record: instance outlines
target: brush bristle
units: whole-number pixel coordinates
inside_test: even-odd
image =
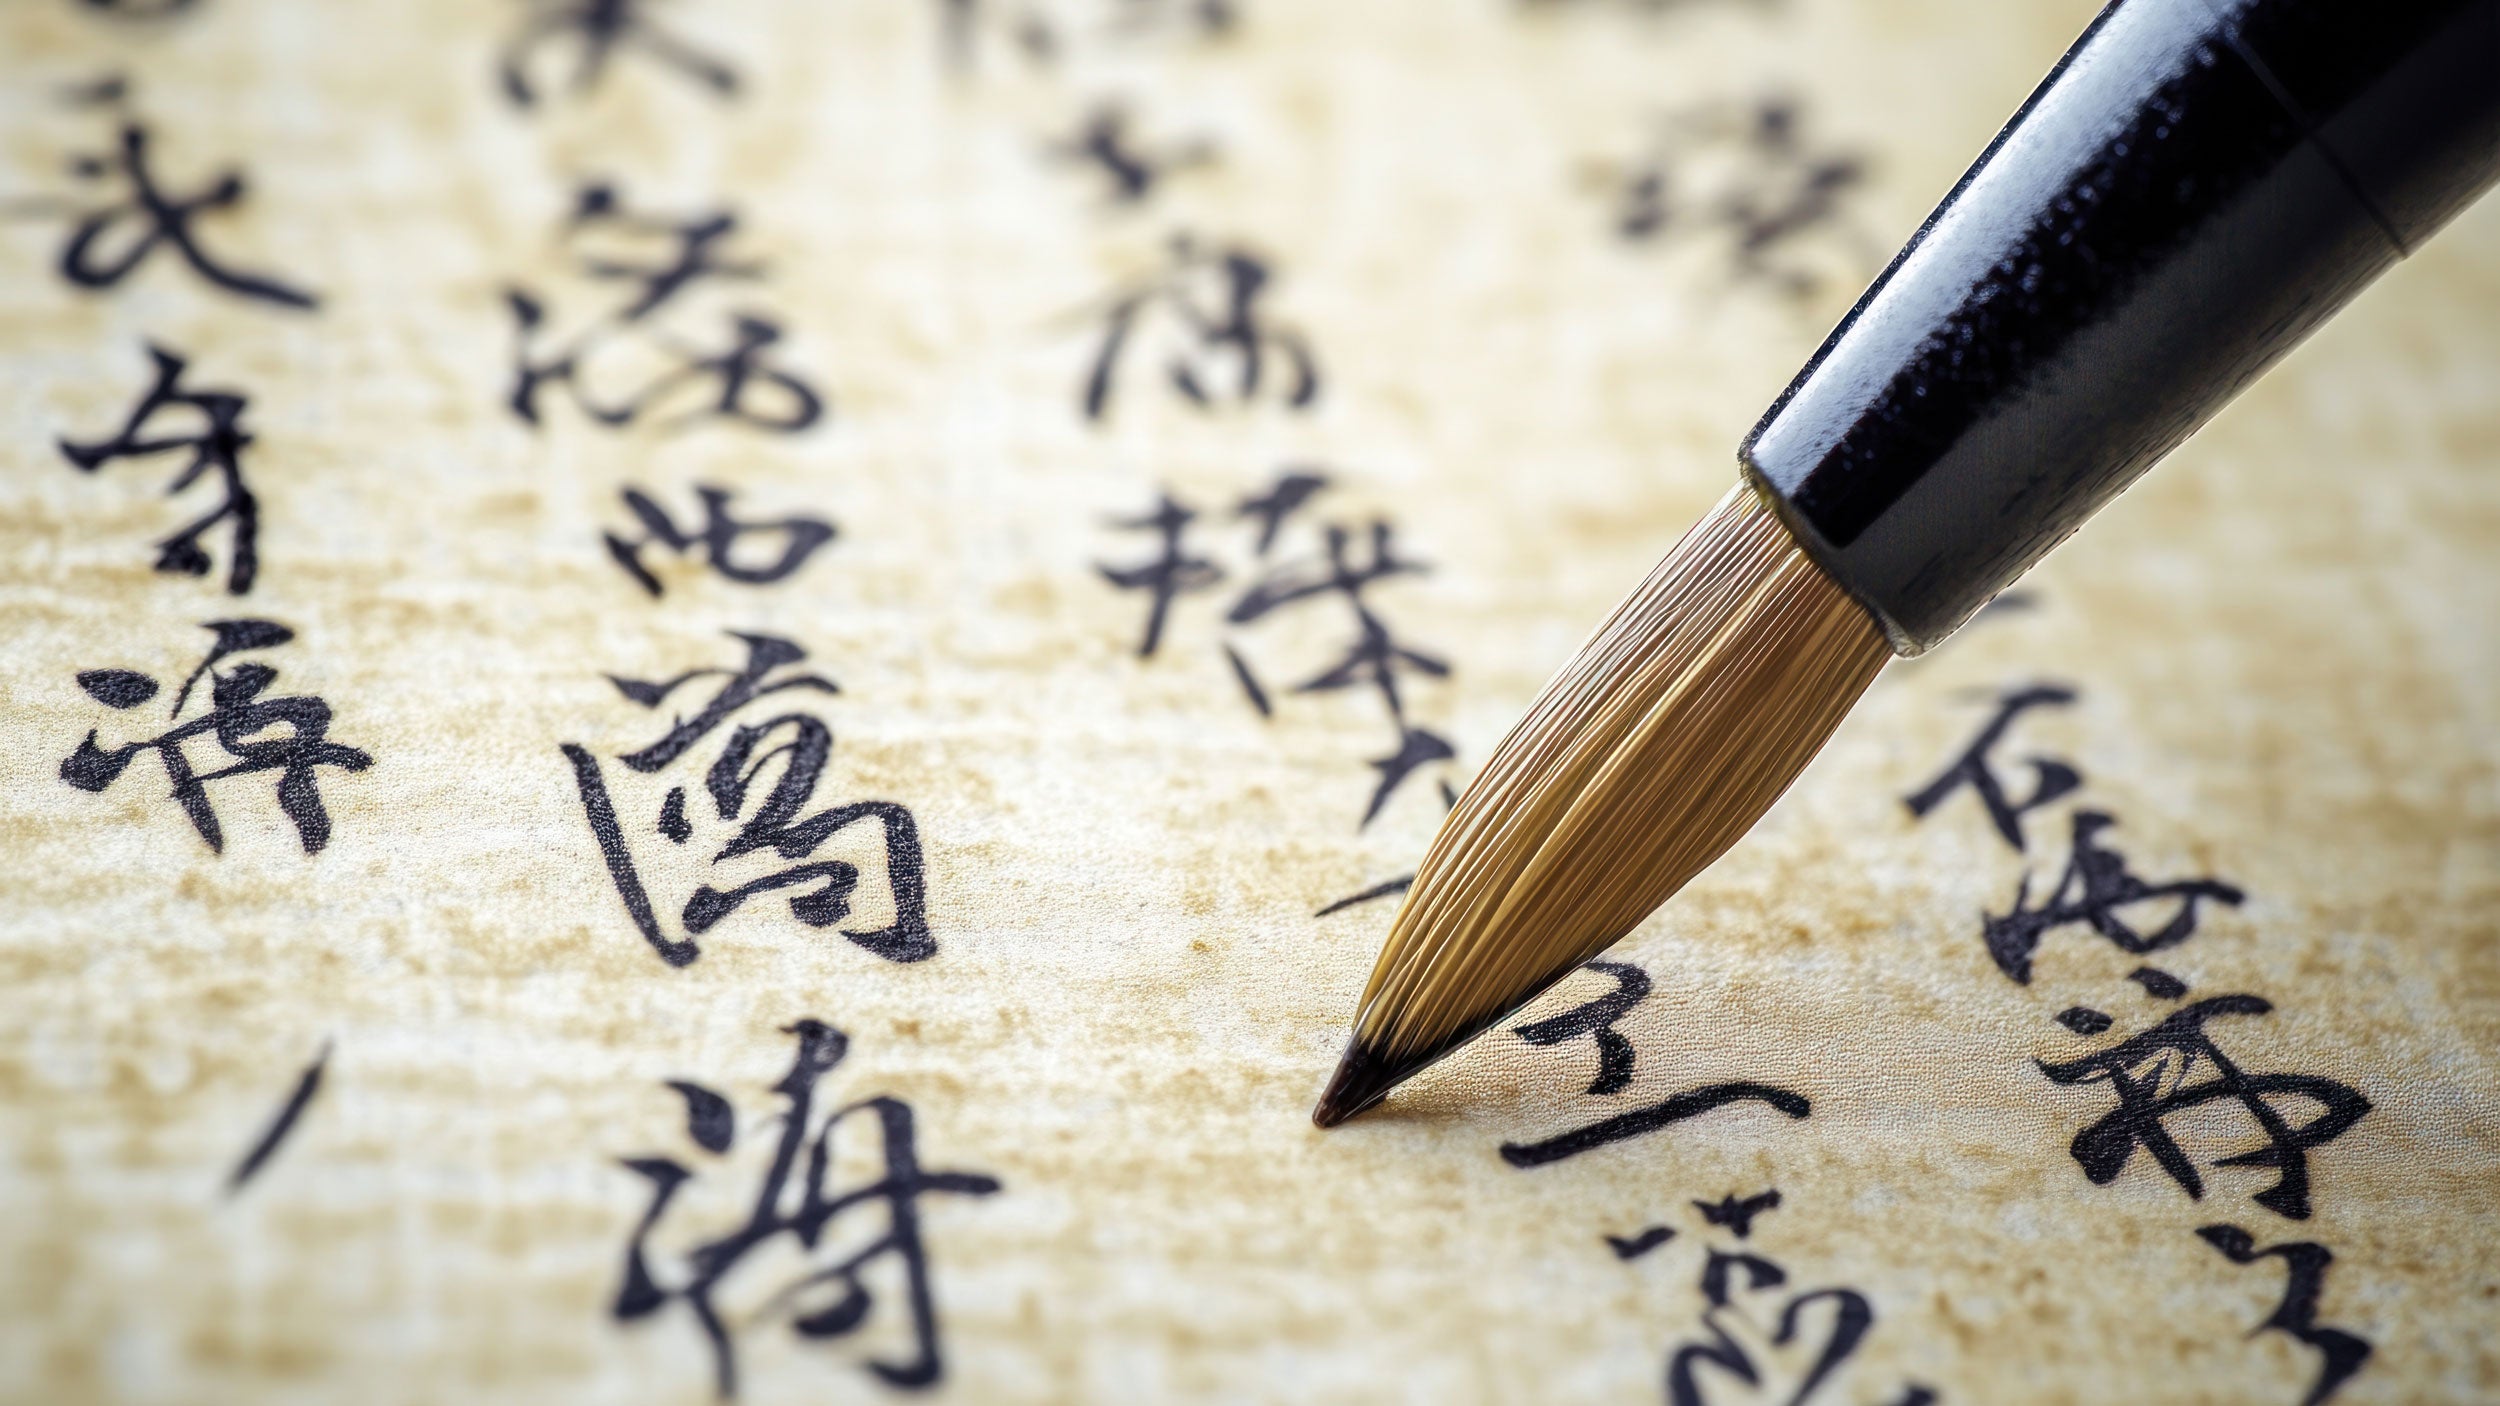
[[[1392,1085],[1490,1026],[1627,933],[1744,835],[1818,752],[1890,655],[1873,620],[1800,551],[1777,517],[1750,488],[1740,484],[1679,543],[1541,693],[1454,807],[1418,869],[1361,1001],[1348,1058],[1368,1070],[1359,1104],[1332,1089],[1313,1116],[1326,1127],[1376,1102]]]

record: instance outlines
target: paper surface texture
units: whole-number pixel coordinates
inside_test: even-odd
[[[1340,1131],[1308,1123],[1397,899],[1447,802],[1574,645],[1731,483],[1741,434],[2092,14],[2091,3],[1315,0],[600,3],[22,0],[1,11],[0,309],[0,1398],[32,1402],[977,1401],[2476,1402],[2500,1391],[2500,208],[2470,210],[1946,646],[1888,672],[1761,827],[1593,968]]]

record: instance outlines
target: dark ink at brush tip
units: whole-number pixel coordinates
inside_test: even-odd
[[[1394,1061],[1358,1040],[1351,1041],[1335,1072],[1313,1110],[1312,1119],[1317,1128],[1330,1129],[1374,1107],[1426,1061]]]

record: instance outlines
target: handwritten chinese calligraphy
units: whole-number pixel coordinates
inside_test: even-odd
[[[2370,1099],[2342,1080],[2314,1074],[2243,1069],[2209,1027],[2217,1020],[2271,1015],[2274,1003],[2253,994],[2235,993],[2200,999],[2076,1058],[2033,1060],[2040,1073],[2059,1086],[2108,1088],[2116,1105],[2074,1135],[2068,1151],[2091,1185],[2114,1183],[2139,1148],[2192,1199],[2203,1198],[2206,1173],[2168,1126],[2169,1119],[2211,1117],[2204,1109],[2236,1108],[2256,1127],[2261,1145],[2211,1159],[2212,1168],[2271,1168],[2276,1180],[2251,1200],[2286,1219],[2307,1220],[2313,1212],[2309,1152],[2340,1139],[2373,1110]],[[2071,812],[2072,854],[2055,890],[2033,907],[2026,873],[2008,915],[1983,914],[1983,940],[1996,968],[2019,985],[2031,983],[2033,957],[2044,934],[2067,924],[2086,924],[2126,954],[2179,948],[2197,932],[2200,902],[2238,906],[2245,896],[2236,886],[2208,877],[2151,884],[2130,872],[2124,857],[2099,838],[2118,823],[2108,812],[2080,807]],[[1992,753],[2019,716],[2035,707],[2072,705],[2078,694],[2063,685],[2035,685],[2002,692],[1994,716],[1945,770],[1905,801],[1914,819],[1923,820],[1965,786],[1979,798],[1996,833],[2018,852],[2025,850],[2024,815],[2080,789],[2083,773],[2063,759],[2033,756],[2030,794],[2017,800],[1999,777]],[[2366,1362],[2371,1344],[2343,1330],[2316,1326],[2316,1303],[2332,1252],[2310,1241],[2258,1250],[2247,1231],[2224,1223],[2196,1231],[2236,1264],[2281,1257],[2289,1273],[2285,1298],[2261,1329],[2278,1330],[2319,1351],[2323,1363],[2305,1402],[2317,1406]],[[2139,965],[2123,975],[2151,1001],[2178,1002],[2190,993],[2189,983],[2168,970]],[[2118,1025],[2115,1016],[2078,1003],[2055,1014],[2054,1022],[2084,1039],[2099,1039]],[[2165,901],[2175,905],[2159,927],[2140,926],[2119,915],[2123,907]]]
[[[624,428],[663,408],[674,407],[673,428],[716,419],[771,433],[794,434],[814,426],[827,412],[827,398],[805,377],[778,364],[771,352],[786,336],[779,319],[751,308],[709,309],[714,321],[727,323],[728,339],[716,348],[691,342],[660,313],[685,301],[698,286],[762,278],[761,264],[728,258],[722,248],[739,227],[735,214],[721,209],[678,220],[634,210],[611,183],[594,182],[579,189],[564,227],[566,246],[575,251],[575,274],[598,288],[624,283],[623,295],[561,337],[556,328],[556,308],[543,293],[515,284],[504,295],[516,328],[515,368],[506,403],[516,417],[533,426],[541,423],[540,396],[551,387],[562,387],[582,414],[605,427]],[[614,240],[618,247],[584,247],[593,240]],[[615,369],[628,364],[639,369],[630,377]],[[544,341],[557,343],[549,352],[535,351]]]
[[[1838,1379],[1875,1328],[1876,1312],[1865,1291],[1845,1285],[1792,1290],[1789,1268],[1757,1250],[1704,1243],[1695,1285],[1701,1305],[1694,1336],[1669,1350],[1664,1371],[1665,1397],[1672,1406],[1705,1406],[1715,1400],[1781,1401],[1797,1406],[1817,1399],[1824,1388]],[[1723,1196],[1716,1202],[1692,1200],[1709,1229],[1730,1229],[1741,1241],[1750,1235],[1752,1217],[1781,1203],[1780,1193],[1774,1189],[1746,1197]],[[1660,1223],[1629,1237],[1603,1237],[1617,1260],[1627,1263],[1647,1257],[1678,1240],[1676,1228]],[[1896,1406],[1928,1406],[1937,1399],[1933,1389],[1911,1382],[1893,1399]],[[1738,1396],[1724,1394],[1722,1385],[1739,1389]]]
[[[2281,1332],[2320,1353],[2320,1370],[2301,1406],[2319,1406],[2364,1365],[2374,1351],[2371,1343],[2348,1331],[2315,1322],[2326,1272],[2335,1259],[2331,1251],[2313,1241],[2289,1242],[2258,1249],[2254,1237],[2240,1226],[2225,1223],[2202,1226],[2195,1232],[2236,1265],[2250,1265],[2267,1258],[2282,1259],[2287,1273],[2283,1298],[2259,1329]]]
[[[2078,696],[2073,689],[2059,685],[2036,685],[2008,691],[1998,699],[1998,711],[1957,758],[1930,783],[1904,800],[1915,819],[1922,819],[1967,785],[1980,799],[1999,834],[2019,853],[2024,847],[2021,816],[2075,791],[2082,783],[2082,775],[2067,761],[2039,756],[2028,758],[2035,780],[2027,796],[2018,802],[2010,797],[1992,762],[1994,749],[2021,714],[2036,707],[2072,705]]]
[[[864,872],[849,860],[812,858],[821,847],[853,826],[873,826],[892,920],[871,930],[840,929],[843,938],[890,962],[922,961],[937,950],[925,916],[924,873],[918,826],[907,807],[883,800],[838,804],[801,819],[832,757],[833,730],[814,713],[792,710],[753,724],[731,724],[732,715],[771,695],[797,690],[832,696],[839,688],[817,673],[778,674],[808,658],[801,646],[775,635],[735,634],[747,657],[737,668],[696,668],[660,682],[611,677],[618,693],[642,708],[656,710],[682,687],[704,677],[725,680],[693,719],[680,718],[662,738],[617,758],[631,773],[660,774],[726,724],[731,730],[702,782],[716,820],[739,826],[712,857],[713,866],[768,851],[784,861],[808,860],[722,888],[702,883],[685,900],[678,915],[687,937],[670,937],[653,906],[599,760],[586,746],[568,742],[560,747],[574,773],[584,812],[618,893],[638,931],[670,966],[686,966],[700,955],[697,938],[756,897],[783,889],[806,889],[787,900],[789,915],[814,928],[834,927],[853,915]],[[686,845],[697,831],[686,788],[670,785],[658,807],[653,829],[673,845]],[[764,771],[777,760],[781,769],[771,790],[748,808]]]
[[[695,486],[703,511],[703,523],[693,530],[681,529],[669,514],[640,489],[628,488],[621,493],[626,507],[644,531],[630,539],[611,531],[602,535],[611,559],[646,592],[656,598],[665,594],[664,584],[643,561],[644,550],[656,545],[681,556],[696,551],[704,565],[725,579],[748,585],[768,585],[787,579],[837,535],[832,522],[797,514],[785,518],[742,520],[731,512],[732,491],[708,485]],[[735,554],[739,543],[749,537],[778,539],[779,553],[762,560],[742,560]]]
[[[307,855],[319,852],[329,841],[332,823],[319,791],[318,768],[364,771],[374,760],[367,752],[327,740],[333,712],[326,700],[308,695],[263,698],[277,677],[277,669],[257,662],[240,663],[228,671],[212,672],[214,666],[232,654],[280,647],[295,638],[291,630],[272,621],[245,619],[206,622],[216,641],[207,656],[184,680],[167,715],[179,724],[155,737],[105,751],[93,729],[58,769],[64,782],[91,793],[108,790],[142,751],[156,753],[171,785],[171,796],[212,851],[223,852],[224,834],[208,790],[214,783],[265,772],[277,772],[276,797]],[[157,697],[161,686],[151,676],[131,670],[99,669],[79,673],[78,684],[93,699],[119,711],[139,708]],[[192,739],[212,735],[232,762],[206,771],[198,770],[187,750]],[[209,711],[184,723],[178,720],[201,675],[210,674]],[[285,730],[281,736],[262,736],[272,728]]]
[[[1429,568],[1400,554],[1391,522],[1375,517],[1363,528],[1336,521],[1321,526],[1318,553],[1270,564],[1269,557],[1288,521],[1329,485],[1324,474],[1287,469],[1264,490],[1237,501],[1232,520],[1257,527],[1252,562],[1234,569],[1258,573],[1233,599],[1223,618],[1232,626],[1249,628],[1305,604],[1334,601],[1343,606],[1351,633],[1334,663],[1290,687],[1295,695],[1361,690],[1377,701],[1396,739],[1390,751],[1369,763],[1378,776],[1358,827],[1370,825],[1405,781],[1423,768],[1456,758],[1455,748],[1440,734],[1410,722],[1403,679],[1449,677],[1449,664],[1400,640],[1367,593],[1385,579],[1424,573]],[[1143,593],[1149,597],[1138,655],[1153,659],[1161,647],[1172,610],[1179,597],[1212,589],[1233,575],[1188,545],[1187,530],[1200,514],[1166,494],[1143,516],[1114,521],[1118,528],[1155,535],[1154,556],[1133,564],[1097,563],[1097,572],[1115,588]],[[1236,644],[1228,640],[1220,645],[1247,703],[1264,718],[1275,713],[1275,700],[1260,672]]]
[[[1669,1097],[1657,1103],[1619,1114],[1533,1143],[1503,1143],[1499,1153],[1509,1165],[1524,1170],[1557,1162],[1622,1141],[1634,1139],[1726,1106],[1746,1102],[1760,1102],[1797,1121],[1810,1115],[1810,1101],[1792,1091],[1752,1081],[1734,1081],[1697,1087]]]
[[[788,1272],[763,1314],[742,1317],[742,1329],[765,1317],[784,1318],[803,1341],[830,1341],[861,1329],[877,1306],[865,1274],[871,1265],[891,1258],[901,1269],[914,1349],[906,1360],[869,1359],[864,1368],[891,1387],[924,1390],[943,1379],[944,1366],[921,1200],[938,1194],[985,1197],[1001,1191],[1001,1182],[985,1173],[925,1170],[919,1160],[914,1109],[902,1100],[879,1094],[826,1109],[818,1105],[819,1085],[849,1053],[848,1036],[821,1021],[808,1017],[783,1028],[797,1043],[792,1066],[772,1088],[781,1101],[771,1161],[745,1220],[664,1263],[651,1240],[686,1184],[700,1175],[673,1158],[644,1155],[623,1162],[651,1185],[651,1202],[633,1231],[612,1315],[629,1323],[683,1302],[711,1348],[718,1393],[734,1397],[739,1383],[733,1328],[715,1299],[733,1277]],[[735,1135],[734,1107],[724,1097],[678,1080],[689,1107],[689,1137],[715,1158],[728,1152]],[[845,1123],[874,1127],[883,1174],[858,1187],[835,1186],[836,1141]],[[885,1231],[854,1252],[836,1255],[826,1233],[847,1211],[882,1205]],[[802,1262],[785,1270],[747,1268],[783,1263],[766,1248],[784,1239]]]
[[[117,287],[161,249],[171,249],[192,272],[212,286],[237,297],[297,310],[312,310],[319,302],[313,293],[274,276],[235,269],[208,250],[194,224],[202,217],[232,210],[245,200],[249,188],[242,172],[230,168],[190,195],[176,194],[164,187],[157,170],[154,129],[127,108],[127,83],[111,78],[83,92],[82,102],[114,108],[118,116],[110,151],[78,156],[69,167],[79,181],[119,186],[117,197],[77,213],[56,265],[64,280],[83,290],[103,290]]]
[[[1615,989],[1559,1015],[1515,1027],[1512,1032],[1532,1046],[1547,1047],[1584,1036],[1592,1037],[1600,1057],[1597,1071],[1585,1092],[1591,1095],[1615,1094],[1630,1083],[1637,1055],[1628,1039],[1612,1027],[1631,1007],[1647,997],[1653,984],[1645,971],[1629,963],[1595,959],[1583,968],[1613,978]]]
[[[1185,233],[1173,238],[1166,267],[1158,274],[1115,291],[1103,307],[1104,329],[1082,388],[1080,403],[1085,420],[1100,423],[1110,415],[1123,361],[1143,326],[1156,340],[1165,382],[1191,407],[1204,411],[1224,400],[1248,405],[1273,388],[1287,409],[1306,410],[1318,399],[1322,387],[1317,363],[1300,331],[1267,319],[1262,302],[1275,275],[1269,261],[1241,246],[1223,243],[1207,248]]]
[[[2117,1097],[2118,1107],[2074,1136],[2072,1154],[2091,1182],[2102,1186],[2116,1179],[2139,1145],[2193,1198],[2202,1198],[2203,1181],[2195,1165],[2166,1129],[2164,1120],[2204,1104],[2227,1100],[2241,1106],[2265,1137],[2263,1147],[2217,1160],[2216,1167],[2274,1167],[2278,1182],[2251,1199],[2289,1219],[2306,1219],[2310,1213],[2307,1150],[2334,1141],[2372,1109],[2369,1100],[2343,1083],[2316,1075],[2243,1072],[2205,1029],[2214,1018],[2267,1015],[2273,1005],[2253,995],[2235,994],[2203,999],[2175,1012],[2151,1028],[2070,1062],[2037,1061],[2041,1072],[2059,1085],[2105,1083]],[[2275,1103],[2284,1097],[2306,1100],[2319,1110],[2307,1123],[2294,1123]],[[2200,1068],[2212,1071],[2201,1082],[2195,1078]]]
[[[2020,881],[2010,913],[1984,917],[1982,938],[1999,968],[2018,983],[2029,983],[2033,955],[2045,934],[2067,924],[2084,923],[2125,952],[2142,954],[2177,946],[2195,935],[2200,901],[2212,901],[2236,907],[2245,896],[2237,887],[2209,877],[2150,884],[2128,871],[2124,856],[2097,839],[2116,822],[2108,813],[2078,809],[2072,816],[2072,855],[2054,890],[2036,907],[2027,906],[2031,887],[2027,872]],[[2162,925],[2147,933],[2129,924],[2118,911],[2131,905],[2166,899],[2177,899],[2177,907]]]
[[[155,377],[118,432],[100,441],[58,441],[61,452],[76,469],[90,474],[119,459],[149,457],[169,451],[188,450],[191,456],[166,489],[168,496],[179,494],[211,473],[221,496],[215,508],[160,542],[155,571],[204,577],[213,565],[200,540],[221,523],[226,524],[229,544],[226,590],[235,596],[249,593],[258,575],[259,505],[242,471],[241,455],[253,438],[241,425],[248,398],[234,391],[185,389],[181,384],[188,359],[160,346],[149,346]],[[160,412],[171,415],[187,412],[197,420],[193,433],[147,433]]]

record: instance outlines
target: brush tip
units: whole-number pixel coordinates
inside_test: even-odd
[[[1336,1070],[1311,1113],[1314,1124],[1323,1129],[1333,1128],[1381,1102],[1393,1088],[1414,1072],[1416,1064],[1390,1060],[1358,1039],[1351,1040]]]
[[[1482,1033],[1623,936],[1729,848],[1769,809],[1826,741],[1890,656],[1880,627],[1797,543],[1771,504],[1740,483],[1671,552],[1550,682],[1458,800],[1416,870],[1361,1000],[1356,1039],[1313,1114],[1323,1128],[1354,1117],[1433,1060]]]

